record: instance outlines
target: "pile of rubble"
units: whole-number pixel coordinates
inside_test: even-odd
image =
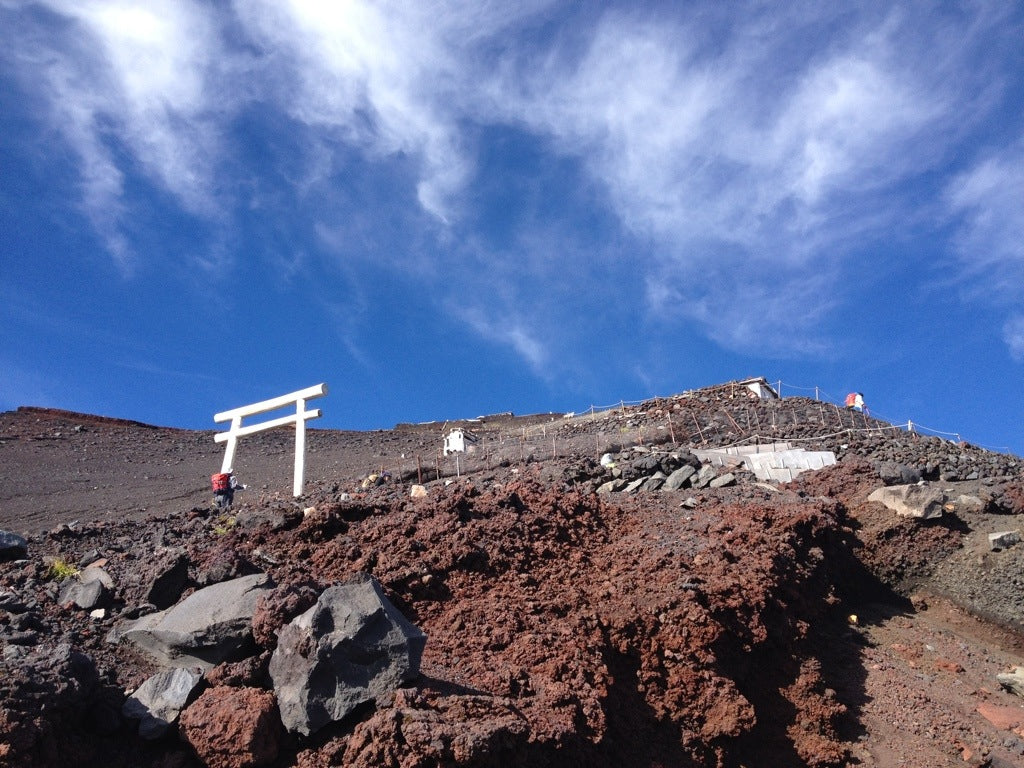
[[[0,633],[10,672],[0,683],[0,748],[9,764],[38,766],[171,764],[235,768],[262,765],[476,765],[580,763],[619,765],[641,751],[653,761],[719,763],[754,754],[766,739],[799,751],[809,765],[834,764],[843,754],[836,724],[845,707],[820,695],[826,683],[793,685],[817,677],[816,646],[799,626],[843,627],[825,598],[832,586],[828,573],[850,555],[835,544],[844,524],[836,508],[820,500],[750,508],[704,497],[699,514],[680,521],[678,504],[645,502],[642,515],[622,493],[614,505],[602,495],[516,479],[481,490],[467,484],[437,484],[426,499],[397,501],[381,486],[361,501],[296,509],[239,510],[235,524],[199,508],[186,518],[63,528],[28,540],[0,569],[3,616]],[[785,728],[755,729],[762,708],[775,705],[748,692],[749,654],[775,655],[782,647],[791,663],[757,685],[784,689],[795,716],[815,721],[813,734],[793,738]]]
[[[643,446],[636,446],[626,451],[616,454],[606,453],[601,457],[600,464],[611,478],[597,487],[597,492],[602,494],[619,492],[630,494],[640,491],[649,492],[661,490],[674,491],[689,488],[696,489],[724,487],[736,483],[736,475],[731,472],[720,473],[712,463],[703,464],[695,454],[687,451],[656,451]]]

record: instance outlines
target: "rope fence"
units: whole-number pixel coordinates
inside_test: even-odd
[[[903,430],[908,432],[952,438],[957,442],[964,442],[960,432],[941,430],[926,426],[910,419],[904,420],[897,420],[881,414],[872,414],[876,419],[889,422],[891,426],[881,427],[862,427],[857,429],[863,431]],[[818,386],[803,386],[777,380],[774,385],[780,400],[784,398],[784,390],[802,393],[812,393],[816,401],[829,403],[839,408],[845,408],[844,398],[838,397]],[[657,396],[641,400],[625,401],[602,406],[592,405],[579,411],[572,412],[573,416],[588,414],[593,417],[600,414],[629,407],[677,399],[679,395]],[[990,446],[979,443],[973,443],[979,447],[995,452],[1008,453],[1012,450],[1007,446]],[[683,397],[699,390],[691,390],[683,393]]]
[[[673,411],[672,406],[702,390],[693,390],[669,396],[619,402],[551,416],[549,421],[521,426],[515,434],[503,429],[494,434],[483,423],[463,453],[442,454],[442,441],[449,427],[458,425],[472,435],[475,426],[463,421],[445,422],[435,440],[424,440],[420,456],[382,457],[378,472],[416,483],[459,477],[464,473],[522,464],[535,460],[575,457],[595,458],[607,452],[615,453],[632,446],[711,444],[726,447],[779,441],[778,429],[815,423],[833,430],[814,435],[785,437],[786,442],[803,443],[818,442],[848,435],[897,431],[963,442],[960,433],[938,430],[909,420],[899,423],[883,416],[849,410],[835,397],[819,387],[802,387],[778,381],[776,392],[809,392],[820,405],[818,415],[810,419],[806,408],[793,406],[787,409],[785,399],[742,404],[730,409],[711,407],[714,418],[708,419],[708,410],[698,419],[699,412]],[[1009,453],[1010,449],[974,444],[991,451]],[[756,406],[763,403],[774,403],[769,414]],[[626,409],[647,405],[647,410],[638,414]],[[743,436],[733,440],[737,432]]]
[[[583,409],[567,413],[566,417],[575,418],[586,416],[593,418],[618,410],[624,412],[625,408],[662,402],[671,402],[700,390],[691,390],[680,394],[665,396],[657,396],[640,400],[623,400],[607,405],[590,405]],[[880,420],[889,422],[891,426],[875,427],[864,426],[846,428],[865,431],[903,430],[909,432],[952,438],[957,442],[964,442],[960,432],[939,430],[908,419],[899,421],[882,414],[873,414],[869,412],[866,414]],[[783,391],[789,391],[813,393],[815,401],[828,403],[840,409],[845,409],[844,398],[840,398],[818,386],[803,386],[791,384],[780,380],[775,383],[776,392],[784,399]],[[524,439],[528,440],[539,433],[546,437],[546,425],[535,425],[524,429]],[[1009,446],[989,446],[978,443],[973,443],[979,447],[995,452],[1010,453]]]
[[[962,433],[939,430],[922,425],[909,419],[904,422],[893,419],[878,413],[875,418],[887,421],[901,429],[905,429],[909,432],[916,432],[955,438],[957,442],[963,442]],[[790,384],[779,381],[777,392],[782,398],[782,389],[784,385],[788,389],[815,393],[815,400],[824,400],[838,405],[842,400],[822,390],[818,387],[804,387]],[[1012,450],[1007,446],[996,447],[975,443],[976,446],[995,452],[1008,453]]]

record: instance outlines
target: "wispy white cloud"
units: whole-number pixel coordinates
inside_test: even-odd
[[[131,259],[126,177],[139,169],[194,216],[230,219],[234,190],[218,180],[227,156],[245,152],[225,138],[252,104],[286,117],[304,156],[285,178],[294,188],[286,200],[337,202],[337,211],[308,210],[298,217],[320,248],[342,254],[378,226],[371,203],[333,189],[351,177],[353,153],[371,169],[386,168],[421,210],[386,221],[416,243],[378,256],[422,274],[444,274],[439,300],[475,334],[513,349],[535,371],[545,370],[580,333],[567,308],[575,297],[597,288],[584,247],[560,247],[556,210],[528,218],[500,244],[485,244],[474,235],[481,135],[487,128],[513,129],[558,161],[570,162],[594,190],[603,220],[610,220],[632,247],[600,258],[631,265],[636,294],[645,291],[648,316],[697,324],[711,338],[731,350],[816,355],[827,341],[827,314],[844,300],[839,276],[856,243],[869,243],[937,202],[903,195],[901,185],[944,171],[970,127],[1002,102],[1007,75],[983,56],[1001,21],[998,2],[936,12],[930,4],[863,4],[852,10],[813,3],[688,4],[683,8],[574,10],[542,0],[527,3],[270,0],[241,0],[216,8],[191,0],[159,0],[143,5],[122,0],[45,0],[42,5],[63,24],[24,23],[34,34],[15,44],[24,78],[39,75],[55,129],[79,157],[85,208],[112,252],[126,265]],[[945,203],[963,222],[960,251],[975,264],[1021,264],[1020,146],[980,161],[946,187]],[[487,284],[501,300],[457,310],[450,298]],[[319,260],[305,257],[283,268],[312,270]],[[506,259],[517,259],[519,270],[502,269]]]
[[[931,62],[906,58],[899,40],[917,20],[881,16],[818,43],[808,41],[811,23],[762,30],[765,20],[752,15],[748,27],[738,15],[733,29],[710,51],[703,28],[683,21],[609,12],[603,17],[581,56],[554,60],[541,70],[514,73],[496,92],[516,95],[499,109],[554,139],[561,152],[576,155],[608,193],[615,215],[637,235],[650,238],[660,256],[644,266],[653,312],[669,309],[702,323],[718,342],[735,349],[809,351],[796,321],[825,315],[838,287],[828,281],[854,235],[876,236],[901,215],[890,193],[896,185],[926,168],[929,159],[916,143],[943,131],[956,116],[951,95],[937,87]],[[852,200],[863,201],[868,191],[878,196],[869,206],[858,201],[856,215],[848,214]],[[775,317],[752,333],[750,317]],[[792,62],[793,47],[799,47],[804,59]],[[799,269],[813,270],[817,275],[803,278]]]
[[[966,277],[973,299],[996,304],[1011,314],[1003,328],[1003,338],[1014,360],[1024,361],[1024,295],[1021,290],[1024,280],[1024,137],[1015,143],[985,156],[971,167],[951,180],[945,189],[945,201],[957,227],[957,235],[954,241],[961,272]]]
[[[722,263],[720,271],[711,272],[698,284],[678,279],[678,272],[670,263],[664,273],[648,276],[647,295],[655,314],[671,319],[681,315],[698,324],[705,336],[730,349],[755,350],[763,357],[815,356],[820,359],[838,357],[842,343],[830,338],[825,317],[838,301],[834,296],[835,276],[827,266],[810,270],[776,268],[762,279],[750,279],[749,272],[758,269],[749,262],[727,260],[731,268]]]
[[[757,141],[748,144],[745,158],[758,174],[762,195],[772,183],[778,190],[770,202],[776,208],[790,197],[809,209],[828,206],[830,193],[850,190],[883,189],[913,170],[918,161],[911,144],[937,120],[947,116],[941,98],[922,94],[921,74],[899,70],[900,64],[888,61],[888,52],[852,49],[809,68],[789,96],[784,109],[776,118],[767,137],[756,136]],[[758,147],[767,147],[767,162],[758,162]]]
[[[464,102],[460,92],[473,86],[473,78],[481,74],[473,69],[472,52],[474,48],[547,3],[514,4],[459,2],[436,4],[373,2],[320,3],[307,0],[239,0],[235,6],[246,28],[264,46],[270,60],[285,74],[277,77],[275,99],[304,124],[325,130],[372,153],[411,155],[419,165],[418,200],[424,208],[446,222],[452,214],[452,199],[464,186],[472,170],[472,153],[458,123],[466,117],[459,109]]]
[[[1017,314],[1013,316],[1008,320],[1003,329],[1003,337],[1010,351],[1012,357],[1019,362],[1024,362],[1024,315]]]
[[[77,82],[89,100],[86,111],[90,129],[101,136],[108,132],[127,144],[139,162],[192,212],[204,212],[215,202],[214,163],[219,146],[216,113],[228,95],[217,81],[217,51],[222,48],[217,23],[204,5],[186,0],[158,0],[143,5],[125,0],[95,0],[84,2],[56,2],[50,7],[73,18],[99,46],[102,56],[102,73],[97,83]],[[57,101],[75,100],[75,93],[64,87],[55,94]],[[79,121],[80,130],[86,126],[86,119]]]
[[[462,304],[452,304],[451,311],[463,319],[474,332],[488,340],[511,348],[542,378],[546,378],[552,373],[549,369],[550,359],[547,346],[535,334],[530,323],[524,322],[522,317],[512,313],[497,317],[478,302]]]
[[[1015,143],[989,154],[950,181],[946,188],[945,199],[950,211],[960,219],[960,226],[957,244],[960,257],[968,270],[975,274],[984,269],[989,287],[1010,292],[1014,298],[1020,298],[1021,280],[1024,276],[1024,171],[1024,137]],[[992,267],[1000,267],[1001,271],[991,272]]]
[[[187,0],[156,0],[143,6],[123,0],[86,0],[79,2],[49,0],[39,3],[52,15],[36,15],[18,26],[19,35],[3,36],[27,89],[40,88],[47,106],[50,130],[63,138],[78,157],[83,210],[124,270],[131,270],[132,248],[125,232],[129,211],[125,198],[125,156],[144,169],[144,173],[194,214],[209,215],[221,206],[216,197],[214,167],[219,143],[215,112],[221,107],[221,95],[210,77],[218,49],[216,24],[205,7]]]

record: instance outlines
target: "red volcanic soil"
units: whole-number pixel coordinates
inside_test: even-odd
[[[235,471],[249,486],[228,514],[211,509],[207,484],[222,455],[210,432],[190,432],[36,408],[0,414],[0,528],[28,538],[28,555],[0,562],[0,764],[15,766],[531,766],[1011,766],[1024,764],[1024,701],[999,687],[996,675],[1024,662],[1020,589],[1024,546],[989,552],[986,533],[1024,527],[1024,496],[1018,459],[900,433],[802,399],[753,403],[727,387],[585,417],[501,417],[470,425],[480,440],[460,459],[437,457],[445,423],[374,432],[310,431],[306,496],[291,499],[292,436],[283,430],[242,439]],[[361,571],[377,577],[392,602],[428,636],[420,676],[383,702],[364,707],[306,739],[286,734],[280,725],[266,669],[278,628],[309,606],[321,589]],[[119,713],[124,697],[157,669],[151,660],[104,639],[122,618],[141,614],[155,576],[184,555],[191,589],[247,573],[266,572],[278,586],[253,617],[255,648],[247,658],[215,667],[171,734],[151,742],[141,740]],[[841,457],[837,465],[773,487],[738,471],[735,484],[717,488],[596,494],[611,474],[597,459],[609,451],[624,477],[641,472],[655,458],[724,443],[770,438],[798,438]],[[902,518],[867,498],[895,463],[970,493],[984,503],[925,522]],[[102,618],[61,602],[52,562],[83,563],[101,557],[115,584],[113,601]],[[409,495],[417,481],[426,487],[425,499]]]

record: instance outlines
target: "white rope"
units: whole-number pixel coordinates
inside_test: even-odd
[[[960,438],[960,433],[954,432],[948,432],[937,430],[921,425],[917,422],[912,422],[915,431],[921,430],[938,435],[945,435]]]
[[[819,387],[803,387],[795,385],[790,384],[785,382],[782,382],[783,385],[791,389],[794,389],[806,391],[819,391]]]
[[[1010,454],[1012,449],[1008,446],[1004,446],[998,447],[988,446],[978,443],[971,443],[983,449],[993,452],[999,453]]]
[[[905,421],[892,428],[905,429],[912,425],[912,431],[921,431],[936,435],[942,435],[951,437],[955,437],[958,441],[962,440],[961,433],[944,431],[934,429],[921,425],[917,421],[907,420]],[[838,407],[841,405],[838,399],[830,394],[825,392],[819,388],[811,388],[817,393],[824,396],[828,402]],[[895,420],[888,418],[881,414],[874,414],[872,418],[888,421],[893,424],[896,425]],[[782,382],[784,385],[793,389],[806,389],[808,388],[799,387]],[[1009,447],[1005,450],[1009,453]],[[981,447],[986,447],[978,444]]]

